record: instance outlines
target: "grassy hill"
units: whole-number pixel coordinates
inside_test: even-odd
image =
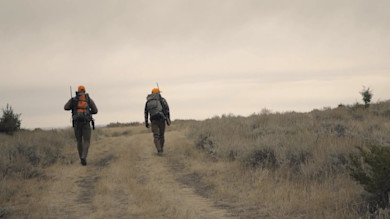
[[[223,167],[233,166],[238,169],[232,170],[226,167],[220,174],[220,181],[214,183],[214,191],[222,198],[227,198],[236,200],[247,205],[264,206],[264,217],[285,217],[292,214],[296,217],[355,218],[367,214],[370,196],[349,176],[348,166],[349,162],[349,155],[358,153],[356,147],[365,147],[369,145],[390,146],[389,126],[390,122],[390,102],[383,102],[367,108],[359,105],[351,106],[343,106],[333,109],[314,110],[308,113],[272,113],[266,112],[246,117],[239,117],[226,115],[191,124],[188,134],[194,141],[197,148],[203,151],[217,164],[224,162],[228,164]],[[210,167],[200,171],[205,175],[210,174]]]
[[[212,201],[221,208],[227,209],[231,217],[248,218],[354,218],[370,215],[369,209],[370,197],[357,182],[350,177],[348,169],[349,155],[358,153],[357,146],[365,148],[369,145],[390,147],[390,101],[370,105],[369,109],[359,105],[349,106],[340,106],[334,109],[327,108],[306,113],[287,112],[283,113],[271,113],[265,109],[260,113],[246,117],[230,115],[217,116],[203,121],[177,120],[166,131],[182,134],[192,143],[181,146],[167,138],[167,147],[175,145],[166,160],[174,168],[173,172],[186,172],[186,178],[177,175],[177,181],[194,189],[197,194]],[[50,181],[45,171],[52,165],[67,166],[78,165],[74,137],[71,129],[46,131],[40,130],[30,131],[22,130],[12,136],[0,134],[0,217],[11,217],[27,209],[22,200],[35,199]],[[134,136],[140,133],[150,132],[139,124],[117,125],[112,124],[108,127],[99,128],[93,132],[92,151],[95,143],[107,138],[114,138],[122,136]],[[388,211],[382,210],[374,213],[383,217],[390,217]]]

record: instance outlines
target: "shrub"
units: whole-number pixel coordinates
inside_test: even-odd
[[[363,148],[359,147],[358,148],[360,155],[351,155],[350,174],[355,180],[362,184],[365,190],[373,195],[374,199],[373,205],[377,205],[382,208],[385,208],[389,206],[389,202],[390,182],[389,178],[390,168],[390,149],[387,147],[377,146],[371,145],[373,146],[369,146],[369,151],[364,150]],[[363,158],[363,162],[362,162],[361,158]]]
[[[20,129],[21,122],[19,118],[21,114],[15,114],[13,111],[12,107],[7,104],[6,109],[3,109],[3,115],[1,119],[0,120],[0,132],[3,132],[8,134],[12,134],[16,131]]]
[[[114,123],[115,122],[113,122],[109,123],[106,127],[110,128],[115,127],[125,127],[138,126],[142,124],[139,122],[122,123],[118,122]]]
[[[360,93],[362,96],[363,101],[364,101],[366,109],[368,107],[371,101],[371,99],[373,95],[371,90],[369,89],[371,88],[367,88],[367,90],[364,86],[363,89]]]
[[[1,207],[0,208],[0,218],[7,218],[9,215],[9,210],[5,208]]]
[[[249,165],[253,167],[258,167],[270,169],[274,169],[278,167],[279,167],[279,165],[275,152],[272,148],[264,148],[260,149],[257,149],[250,153],[245,162]]]

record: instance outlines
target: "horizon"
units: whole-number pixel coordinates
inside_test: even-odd
[[[174,118],[171,122],[180,121],[203,121],[217,117],[221,118],[225,116],[242,117],[246,118],[255,115],[261,115],[265,113],[270,114],[277,114],[300,113],[310,113],[316,110],[322,111],[330,109],[332,110],[341,107],[339,106],[348,107],[353,107],[357,105],[364,106],[364,102],[354,102],[356,103],[346,104],[340,103],[336,106],[333,107],[329,106],[325,106],[318,108],[314,108],[310,110],[306,111],[296,111],[292,110],[280,111],[274,111],[267,108],[264,108],[258,111],[247,115],[243,115],[231,113],[226,113],[216,114],[206,118],[202,118],[198,119],[194,118]],[[104,124],[95,124],[95,128],[101,128],[106,127],[111,124],[124,124],[139,123],[141,126],[145,121],[112,121]],[[21,125],[21,129],[26,130],[30,130],[39,129],[46,130],[65,129],[72,128],[71,124],[68,125],[55,127],[34,127],[28,128]],[[379,104],[385,103],[390,101],[390,99],[385,100],[379,100],[376,102],[370,102],[370,105]],[[70,118],[69,120],[70,124],[71,122]],[[21,120],[23,125],[22,118]],[[16,113],[18,112],[13,112]],[[95,122],[96,123],[96,119]]]

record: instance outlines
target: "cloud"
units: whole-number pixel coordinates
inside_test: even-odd
[[[62,108],[69,97],[69,86],[85,85],[100,109],[97,121],[102,124],[119,121],[142,120],[145,95],[159,82],[172,108],[174,118],[204,118],[222,113],[249,114],[265,107],[275,110],[308,110],[341,102],[352,102],[360,98],[358,93],[362,85],[370,86],[378,98],[384,99],[388,98],[390,42],[390,15],[387,11],[390,2],[382,0],[375,1],[351,0],[335,1],[286,0],[268,1],[264,0],[158,1],[91,1],[58,1],[40,0],[28,2],[19,0],[0,1],[0,105],[9,103],[22,114],[22,125],[29,127],[49,126],[56,127],[66,125],[68,118]]]

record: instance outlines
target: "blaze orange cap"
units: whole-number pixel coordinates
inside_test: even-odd
[[[82,85],[81,84],[78,88],[78,92],[85,92],[86,90],[84,86]]]
[[[152,93],[161,93],[161,92],[158,88],[154,88],[152,91]]]

